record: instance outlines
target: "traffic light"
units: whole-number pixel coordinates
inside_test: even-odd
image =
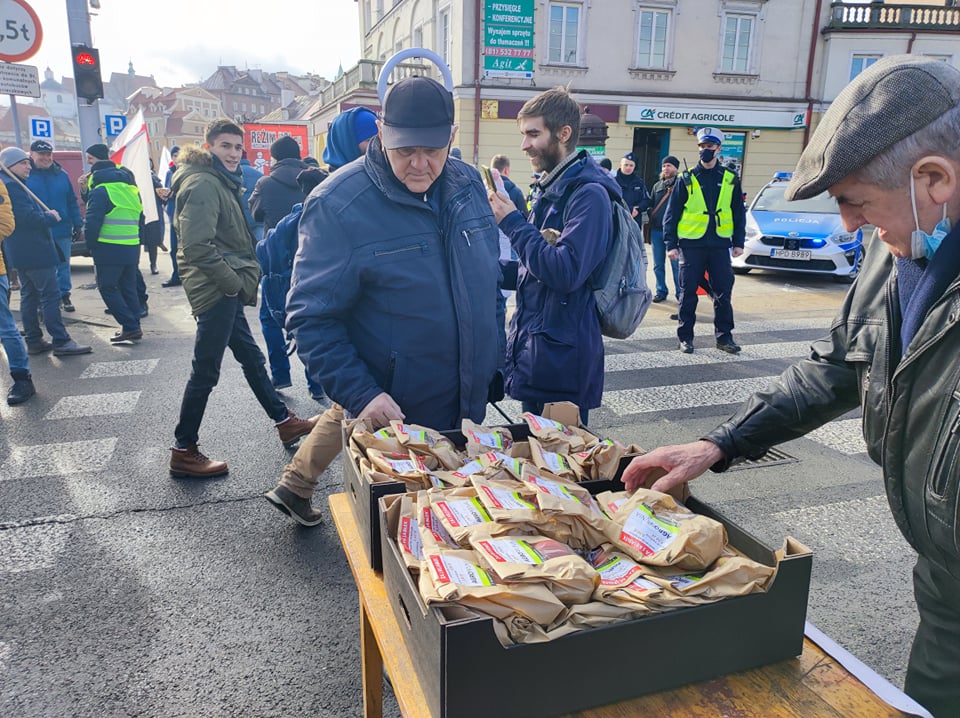
[[[86,100],[88,104],[92,104],[94,100],[104,97],[103,85],[101,75],[99,51],[85,45],[73,45],[73,54],[72,54],[76,92],[78,97]]]

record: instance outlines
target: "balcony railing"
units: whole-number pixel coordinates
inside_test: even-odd
[[[842,2],[833,2],[831,6],[831,20],[824,31],[859,29],[873,30],[880,29],[955,31],[960,29],[960,8],[952,7],[937,7],[925,5],[889,5],[879,2],[868,4],[849,4]]]
[[[324,107],[345,96],[352,90],[360,88],[366,88],[376,90],[378,78],[384,61],[379,61],[363,59],[334,81],[321,92],[319,106]],[[390,82],[395,82],[406,77],[415,75],[433,77],[432,66],[409,63],[401,63],[395,67],[391,73]]]

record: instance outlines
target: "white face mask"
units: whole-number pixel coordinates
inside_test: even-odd
[[[912,210],[915,223],[915,229],[911,234],[911,258],[916,259],[925,258],[930,259],[938,249],[943,240],[951,230],[951,223],[947,216],[946,202],[943,206],[943,215],[941,220],[934,229],[932,234],[928,234],[920,229],[915,194],[915,182],[911,171],[910,176],[910,189]]]

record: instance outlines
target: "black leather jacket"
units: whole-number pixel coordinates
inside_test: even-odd
[[[750,398],[729,420],[702,438],[717,444],[728,458],[712,468],[722,471],[736,457],[759,458],[769,446],[799,437],[859,405],[863,414],[863,431],[870,457],[882,467],[887,497],[898,527],[915,550],[960,580],[960,349],[960,277],[955,278],[930,309],[900,361],[894,367],[892,337],[898,337],[901,323],[895,260],[876,237],[868,245],[864,266],[832,326],[829,335],[813,344],[811,356],[786,370],[771,388]],[[945,241],[960,242],[960,229],[955,229]]]

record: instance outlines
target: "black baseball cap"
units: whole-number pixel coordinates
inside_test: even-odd
[[[48,152],[53,152],[53,148],[52,144],[44,140],[35,140],[30,146],[30,151],[35,152],[41,153]]]
[[[436,148],[445,147],[450,143],[454,119],[454,107],[452,94],[436,81],[425,77],[407,77],[392,86],[386,95],[383,106],[381,134],[384,148],[393,149],[408,147],[419,147]]]

